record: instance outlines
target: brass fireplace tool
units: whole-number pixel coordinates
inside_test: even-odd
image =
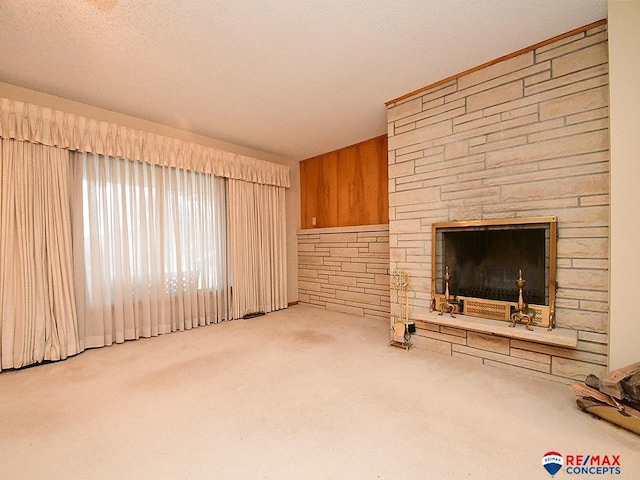
[[[450,283],[451,276],[449,273],[449,269],[448,264],[445,268],[445,273],[443,277],[445,282],[445,291],[444,300],[440,303],[439,308],[440,313],[437,314],[442,316],[445,312],[449,313],[452,318],[455,318],[454,312],[459,303],[455,297],[452,299],[450,295],[449,283]]]
[[[393,271],[391,287],[397,291],[397,318],[391,317],[391,322],[392,338],[389,345],[403,348],[408,350],[414,346],[410,341],[412,333],[415,333],[415,323],[409,319],[409,276],[406,271],[397,269]]]
[[[522,277],[522,271],[519,269],[519,277],[515,283],[519,290],[519,297],[515,312],[511,316],[512,323],[508,326],[515,327],[516,323],[525,323],[526,329],[529,330],[533,330],[531,323],[535,315],[535,311],[531,310],[525,302],[524,304],[523,295],[523,289],[527,283]]]

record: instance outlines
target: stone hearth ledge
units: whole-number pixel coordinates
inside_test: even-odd
[[[314,234],[330,234],[367,232],[388,231],[390,226],[387,224],[375,224],[373,225],[347,226],[339,227],[322,227],[307,229],[299,229],[296,233],[305,235]]]
[[[534,327],[533,331],[527,330],[524,324],[518,324],[514,327],[509,327],[509,322],[494,320],[483,318],[467,316],[458,314],[453,318],[448,314],[438,315],[437,312],[428,312],[417,315],[412,315],[414,321],[428,323],[500,336],[556,346],[571,348],[576,348],[578,343],[578,332],[575,330],[557,327],[550,331],[545,327]]]

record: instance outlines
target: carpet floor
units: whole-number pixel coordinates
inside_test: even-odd
[[[503,479],[551,479],[542,466],[542,456],[551,450],[566,455],[619,455],[620,475],[575,475],[562,470],[555,478],[640,478],[640,437],[578,410],[571,387],[418,349],[406,351],[388,346],[388,322],[336,313],[300,304],[259,318],[234,321],[85,352],[65,361],[0,374],[0,479]]]

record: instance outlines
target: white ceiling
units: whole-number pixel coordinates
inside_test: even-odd
[[[25,87],[190,131],[224,141],[299,160],[372,138],[386,132],[385,102],[469,68],[606,17],[606,0],[159,0],[0,0],[0,81]]]

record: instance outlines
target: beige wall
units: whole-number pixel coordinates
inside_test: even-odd
[[[640,215],[638,208],[640,201],[640,1],[610,0],[608,4],[610,77],[611,176],[611,184],[610,323],[610,370],[640,361],[640,334],[637,305],[631,300],[635,295],[637,278],[640,271],[640,251],[638,247],[640,236]]]
[[[299,168],[298,161],[243,147],[152,122],[58,97],[0,82],[0,96],[14,99],[85,116],[91,118],[147,131],[153,133],[180,139],[232,152],[271,162],[288,165],[290,169],[291,187],[287,190],[285,195],[287,218],[287,253],[288,291],[287,296],[289,302],[297,301],[298,294],[297,289],[297,237],[296,233],[300,226],[300,201]]]

